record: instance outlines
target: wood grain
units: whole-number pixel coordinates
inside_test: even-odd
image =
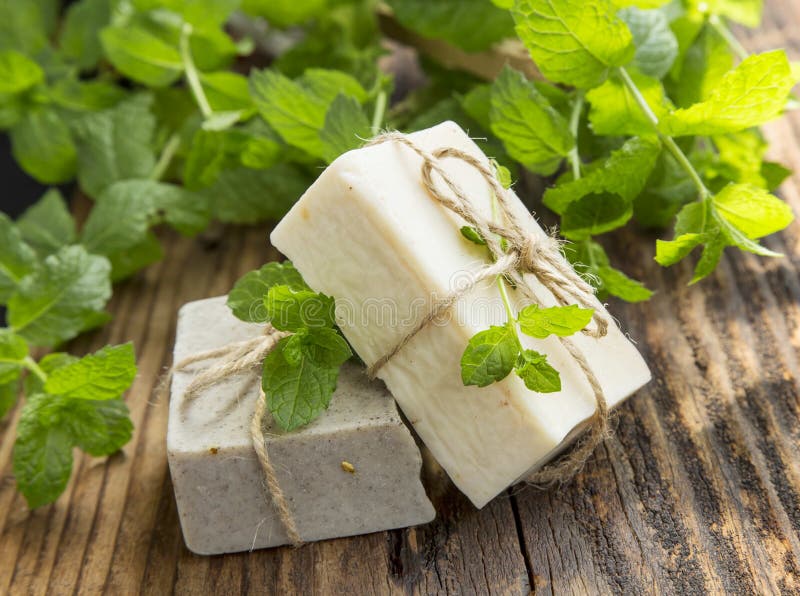
[[[800,224],[794,223],[786,233],[767,239],[767,246],[788,256],[768,261],[734,251],[727,253],[718,271],[702,285],[687,287],[692,272],[686,264],[666,271],[653,265],[653,235],[633,229],[611,238],[608,247],[614,261],[658,292],[648,304],[612,304],[612,310],[639,344],[656,379],[619,410],[617,435],[599,449],[581,474],[569,485],[544,492],[518,486],[479,512],[473,508],[428,456],[424,480],[439,513],[435,522],[425,526],[307,545],[217,557],[196,557],[183,546],[165,455],[167,404],[151,397],[160,374],[169,365],[177,308],[187,301],[225,293],[239,275],[279,255],[267,245],[267,228],[215,228],[192,241],[165,234],[166,259],[118,288],[110,307],[115,320],[103,330],[74,342],[70,349],[77,354],[129,339],[135,341],[140,372],[127,398],[137,430],[130,444],[119,454],[104,460],[77,455],[72,482],[58,503],[31,513],[15,490],[10,468],[17,411],[0,423],[0,594],[144,593],[148,594],[349,593],[578,594],[596,593],[741,594],[800,593]],[[788,45],[796,58],[800,56],[800,6],[795,2],[769,2],[763,30],[743,34],[753,50]],[[765,129],[772,146],[772,157],[800,171],[800,114],[795,113]],[[783,198],[800,214],[800,176],[794,176],[782,189]]]

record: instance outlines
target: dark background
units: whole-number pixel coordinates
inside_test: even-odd
[[[32,204],[46,191],[47,187],[39,183],[20,169],[17,165],[11,154],[10,142],[7,134],[0,132],[0,177],[3,187],[0,191],[0,210],[13,218],[22,213],[26,207]]]

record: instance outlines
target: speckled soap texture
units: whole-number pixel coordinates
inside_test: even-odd
[[[290,433],[283,433],[270,421],[265,428],[266,446],[302,537],[306,542],[428,523],[436,515],[420,481],[421,456],[414,440],[398,414],[394,401],[381,382],[369,382],[361,369],[348,363],[343,369],[329,409],[310,425]],[[221,382],[184,407],[183,395],[193,373],[177,373],[172,381],[167,443],[169,464],[185,541],[189,549],[199,554],[219,554],[287,544],[288,539],[264,485],[263,475],[250,440],[249,425],[258,391],[251,375]],[[225,304],[225,296],[188,303],[180,310],[174,353],[175,363],[190,355],[256,336],[262,328],[235,319]],[[353,464],[354,472],[343,470],[342,462]]]

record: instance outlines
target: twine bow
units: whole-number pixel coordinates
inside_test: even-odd
[[[399,132],[388,132],[373,139],[367,145],[396,142],[410,149],[422,158],[422,183],[432,198],[476,228],[486,242],[493,259],[465,284],[434,304],[429,313],[391,349],[368,368],[367,373],[372,377],[430,323],[443,314],[481,282],[502,275],[507,276],[530,303],[539,303],[539,299],[524,278],[524,274],[533,274],[561,305],[576,303],[586,308],[594,308],[592,287],[563,260],[557,240],[548,236],[540,237],[528,233],[519,222],[507,192],[498,181],[492,169],[472,155],[454,148],[443,148],[429,153]],[[184,404],[192,402],[200,393],[226,378],[255,370],[280,339],[289,335],[267,324],[262,336],[190,356],[175,364],[165,377],[162,390],[167,391],[173,374],[190,368],[193,364],[218,359],[217,363],[196,376],[185,389]],[[583,354],[569,338],[558,337],[561,343],[579,366],[594,393],[596,409],[589,422],[589,429],[570,452],[525,478],[527,482],[544,486],[569,480],[580,470],[596,447],[611,434],[608,407],[602,388]],[[262,424],[266,415],[266,399],[259,382],[259,395],[250,427],[251,439],[264,475],[270,496],[291,543],[297,547],[303,543],[266,449]],[[480,173],[496,196],[504,222],[487,220],[475,207],[469,197],[442,167],[442,159],[458,159],[470,165]],[[593,317],[594,327],[582,331],[591,337],[602,338],[607,334],[608,321],[595,310]],[[434,178],[435,173],[453,195],[441,191]],[[505,239],[505,250],[499,238]]]

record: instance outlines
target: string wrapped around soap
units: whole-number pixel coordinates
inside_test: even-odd
[[[583,307],[595,310],[593,317],[594,327],[582,330],[587,335],[601,339],[607,333],[608,321],[593,308],[593,288],[561,258],[559,241],[549,237],[540,238],[527,233],[515,218],[504,189],[491,169],[471,155],[453,148],[443,148],[431,153],[418,146],[406,136],[397,132],[388,132],[370,140],[369,145],[396,141],[412,150],[423,159],[421,175],[423,184],[432,198],[476,228],[485,240],[493,260],[472,277],[468,283],[435,303],[429,313],[423,318],[394,346],[368,368],[367,373],[371,378],[418,333],[453,306],[461,298],[483,281],[504,275],[511,280],[529,303],[539,303],[537,297],[524,278],[525,273],[533,274],[561,305],[576,303]],[[216,359],[217,363],[196,376],[186,389],[184,400],[188,404],[206,389],[227,378],[255,370],[281,339],[289,335],[267,324],[262,336],[191,356],[175,364],[169,371],[164,383],[167,388],[173,373],[187,370],[194,364]],[[525,478],[529,483],[544,486],[569,480],[580,470],[596,447],[610,435],[609,409],[602,388],[584,356],[571,340],[559,336],[560,341],[581,369],[594,393],[596,409],[589,422],[588,430],[571,451]],[[267,488],[291,543],[297,546],[303,544],[296,522],[281,488],[265,445],[263,430],[264,418],[267,414],[266,398],[259,384],[259,394],[250,426],[251,439],[265,477]],[[487,221],[474,207],[468,196],[441,166],[441,159],[458,159],[475,168],[486,181],[496,196],[504,222]],[[434,172],[453,194],[442,193],[433,177]],[[505,240],[505,248],[501,245],[500,238]]]

